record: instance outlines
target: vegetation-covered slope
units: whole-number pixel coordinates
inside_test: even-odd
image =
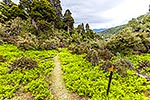
[[[20,0],[18,5],[14,3],[10,0],[5,0],[0,3],[0,72],[0,99],[6,99],[19,98],[23,99],[22,95],[31,95],[30,99],[31,98],[39,100],[44,99],[54,99],[49,89],[51,83],[49,78],[53,69],[54,63],[48,58],[54,57],[57,53],[52,49],[59,50],[60,45],[61,43],[61,47],[67,48],[72,51],[67,51],[63,49],[60,54],[60,58],[62,62],[62,69],[64,72],[64,77],[66,84],[67,88],[73,92],[77,93],[81,96],[86,96],[93,100],[107,99],[116,100],[116,99],[123,100],[131,99],[142,100],[147,100],[150,94],[149,92],[150,88],[150,83],[144,78],[139,77],[138,75],[149,75],[149,67],[150,63],[149,59],[150,47],[150,19],[150,15],[148,14],[141,16],[136,19],[132,19],[127,25],[110,29],[110,33],[113,34],[110,38],[110,35],[106,36],[107,40],[104,38],[99,37],[98,35],[91,30],[89,24],[81,24],[76,28],[74,28],[74,20],[69,9],[62,15],[62,9],[60,5],[60,0],[35,0],[31,1],[27,0]],[[112,66],[113,64],[116,68],[114,73],[111,90],[108,98],[105,94],[108,80],[108,68]],[[116,55],[120,55],[121,56],[117,59]],[[133,70],[128,70],[131,68]],[[148,76],[147,79],[150,79]],[[123,55],[123,59],[121,58]]]
[[[132,53],[130,54],[135,53],[141,53],[150,52],[150,33],[149,29],[150,29],[149,25],[150,21],[149,18],[150,20],[150,14],[145,14],[147,15],[143,15],[135,19],[133,19],[130,21],[128,23],[126,27],[127,28],[125,28],[117,34],[113,35],[112,34],[112,38],[111,36],[109,40],[108,38],[107,45],[107,47],[110,51],[114,53],[121,52],[125,54]]]
[[[105,30],[99,33],[98,33],[101,37],[105,38],[109,38],[113,35],[118,33],[127,26],[125,25],[121,25],[119,26],[113,27]]]
[[[77,92],[80,96],[88,96],[90,100],[108,100],[106,99],[115,100],[148,100],[148,97],[145,96],[148,96],[150,94],[149,89],[150,91],[150,83],[145,79],[138,76],[137,76],[135,72],[130,70],[126,67],[127,72],[126,76],[120,76],[117,71],[117,70],[114,72],[109,96],[106,96],[106,93],[108,81],[108,77],[109,73],[108,71],[104,72],[99,66],[100,66],[104,63],[103,62],[98,66],[93,66],[84,59],[83,58],[84,55],[73,55],[71,54],[67,51],[60,53],[60,58],[62,62],[62,66],[64,73],[64,77],[66,84],[67,88],[73,92]],[[150,57],[149,53],[148,55],[142,56],[138,56],[138,59],[135,59],[135,56],[131,56],[127,59],[131,58],[130,59],[132,63],[132,60],[135,65],[138,61],[144,60],[147,60],[147,57]]]
[[[17,48],[16,46],[5,44],[1,45],[0,46],[0,55],[4,57],[2,58],[5,58],[5,61],[0,61],[0,98],[1,100],[13,98],[24,100],[24,99],[28,98],[37,100],[46,99],[52,100],[53,98],[53,97],[49,89],[51,82],[49,79],[50,76],[54,66],[53,62],[50,60],[56,55],[56,51],[26,51],[24,52],[18,49]],[[27,66],[32,67],[30,66],[35,66],[32,64],[36,62],[37,64],[38,65],[33,68],[27,69]],[[28,93],[28,97],[23,98],[23,95],[27,95]],[[24,58],[29,58],[26,60],[24,60]]]
[[[148,33],[142,32],[144,33],[139,32],[133,33],[131,29],[129,28],[125,28],[127,29],[121,30],[123,31],[118,34],[111,37],[107,42],[107,48],[113,52],[114,53],[121,52],[119,53],[128,54],[138,53],[137,54],[143,53],[150,52],[150,37],[149,35],[150,33]]]
[[[123,76],[119,74],[117,68],[114,73],[113,78],[112,84],[109,97],[106,96],[106,92],[109,72],[103,70],[102,65],[106,62],[102,60],[98,66],[94,66],[83,58],[86,55],[73,55],[67,50],[63,49],[59,55],[61,62],[64,74],[63,73],[67,88],[73,92],[77,92],[80,96],[87,96],[92,100],[104,99],[111,98],[111,100],[116,99],[124,100],[125,99],[148,100],[148,98],[147,98],[150,94],[149,92],[150,88],[150,83],[144,78],[137,76],[135,72],[130,70],[126,66],[127,73]],[[1,82],[0,91],[0,98],[2,99],[19,98],[24,99],[23,95],[28,95],[28,98],[32,98],[36,100],[42,99],[46,98],[51,100],[53,97],[50,90],[49,91],[49,87],[51,83],[49,79],[51,75],[51,71],[53,70],[54,65],[52,61],[49,60],[53,57],[56,56],[56,51],[35,51],[31,50],[27,51],[24,52],[18,49],[14,46],[12,45],[4,44],[0,46],[0,52],[1,56],[0,63],[0,71],[1,69],[0,78],[0,84]],[[132,62],[137,70],[139,70],[141,74],[142,73],[149,75],[148,73],[150,69],[146,66],[147,67],[141,67],[139,62],[143,61],[147,61],[147,60],[150,56],[149,54],[139,56],[135,55],[132,56],[124,57]],[[24,57],[25,57],[33,59],[38,64],[34,68],[28,69],[27,66],[31,63],[27,63],[19,60],[17,59]],[[21,66],[25,66],[23,69],[19,66],[17,67],[18,64],[21,64]],[[115,57],[113,61],[113,63],[118,61]],[[17,63],[18,60],[21,63]],[[32,65],[29,66],[33,66],[33,63]],[[122,66],[118,67],[121,68]]]
[[[142,15],[136,18],[132,18],[132,20],[131,20],[126,24],[110,28],[99,33],[101,37],[102,35],[103,37],[108,39],[109,38],[113,35],[116,34],[120,33],[124,28],[128,28],[128,27],[132,28],[132,32],[150,32],[150,19],[149,21],[150,17],[150,14],[148,13],[144,15]]]
[[[150,32],[150,13],[147,13],[147,14],[139,16],[140,17],[134,18],[128,22],[127,26],[132,28],[132,31],[135,32]]]

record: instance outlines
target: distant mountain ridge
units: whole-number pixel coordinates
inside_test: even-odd
[[[124,25],[122,25],[110,28],[102,31],[98,33],[99,35],[104,37],[105,38],[109,38],[114,34],[115,34],[119,33],[122,29],[126,28],[126,24]]]
[[[97,33],[101,32],[105,30],[107,30],[107,28],[102,28],[98,29],[93,29],[94,32]]]

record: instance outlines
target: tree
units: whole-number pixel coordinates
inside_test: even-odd
[[[86,27],[86,31],[87,33],[90,29],[90,27],[88,23],[87,23],[85,27]]]
[[[50,0],[50,3],[53,5],[56,12],[57,17],[62,18],[63,17],[62,12],[62,8],[60,2],[61,4],[60,0]]]
[[[27,14],[28,13],[29,14],[31,10],[31,6],[32,2],[29,0],[20,0],[19,5],[20,8],[25,10]]]
[[[39,20],[43,19],[49,22],[54,21],[55,21],[56,17],[56,13],[52,4],[46,0],[32,0],[34,1],[30,0],[20,0],[19,6],[21,6],[19,7],[25,10],[25,11],[32,19]]]
[[[26,17],[26,15],[23,10],[19,8],[17,4],[14,3],[10,0],[3,0],[5,1],[0,3],[1,5],[1,10],[0,10],[2,14],[1,13],[1,18],[6,21],[10,20],[11,19],[15,19],[17,17],[21,17],[23,19],[27,18]]]
[[[78,30],[76,31],[80,34],[82,34],[82,30],[81,25],[78,25],[76,30]]]
[[[86,27],[86,33],[90,38],[92,34],[92,29],[91,31],[89,24],[87,23],[85,27]]]
[[[10,14],[11,12],[11,16],[14,20],[14,18],[19,17],[23,19],[27,19],[27,16],[23,10],[18,7],[18,5],[14,5],[16,4],[12,5],[12,6],[9,10]]]
[[[88,23],[85,25],[86,31],[86,36],[87,34],[88,38],[93,39],[97,37],[98,37],[100,36],[96,36],[98,35],[92,31],[94,30],[90,29],[90,27]]]
[[[38,29],[43,32],[44,31],[45,31],[55,24],[56,20],[56,12],[53,5],[52,4],[52,3],[46,0],[21,0],[19,6],[19,7],[23,9],[31,19],[32,24],[35,28],[36,30]]]
[[[9,0],[3,0],[4,3],[8,5],[11,5],[11,2],[13,1]]]
[[[65,26],[65,30],[69,32],[67,33],[71,33],[73,30],[74,19],[73,18],[71,15],[71,13],[69,9],[68,8],[65,12],[64,17]]]
[[[60,0],[49,0],[49,1],[53,6],[56,13],[56,19],[54,24],[55,28],[62,29],[64,25],[62,12],[62,8],[60,2],[61,4]]]
[[[0,8],[1,15],[0,13],[0,18],[3,22],[5,19],[5,21],[9,20],[11,16],[8,9],[10,9],[10,7],[4,2],[0,2],[1,10]]]
[[[83,22],[81,25],[82,33],[83,37],[85,34],[85,30]]]
[[[35,22],[37,20],[41,20],[42,19],[48,22],[52,22],[55,21],[56,17],[56,13],[54,9],[54,8],[51,3],[50,3],[46,0],[39,0],[41,1],[37,0],[33,0],[31,4],[31,10],[30,14],[31,18],[35,19]]]
[[[84,24],[83,23],[79,25],[78,24],[77,31],[77,32],[83,36],[85,33]]]

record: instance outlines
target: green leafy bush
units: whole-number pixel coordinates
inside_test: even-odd
[[[50,50],[59,48],[58,47],[58,40],[52,39],[50,40],[48,40],[42,41],[40,45],[39,44],[39,49],[46,50]]]
[[[144,38],[145,37],[141,38],[139,34],[141,33],[137,33],[132,33],[131,29],[127,28],[125,29],[120,33],[116,35],[115,34],[112,38],[111,37],[107,43],[107,47],[113,54],[117,54],[115,53],[119,52],[123,54],[132,54],[136,51],[144,52],[148,52],[148,49],[146,48],[149,48],[149,46],[147,47],[145,44],[144,39],[148,40],[147,39],[146,37]],[[146,34],[144,33],[142,33],[142,34]]]
[[[6,60],[6,58],[2,55],[0,55],[0,62],[5,62]]]
[[[37,62],[30,58],[22,57],[16,60],[10,65],[10,69],[12,70],[21,69],[30,69],[38,67],[38,66]]]
[[[127,25],[132,28],[132,31],[135,32],[150,32],[150,22],[149,18],[150,20],[150,15],[148,14],[144,14],[146,15],[142,15],[137,18],[133,18],[133,19],[129,21]]]
[[[139,69],[144,69],[142,68],[150,67],[150,61],[146,60],[144,61],[139,62],[138,67],[139,65]]]
[[[100,59],[97,51],[93,49],[91,50],[87,53],[86,57],[85,57],[87,61],[91,62],[93,65],[97,65],[99,63]]]

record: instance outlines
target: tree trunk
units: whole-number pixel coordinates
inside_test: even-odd
[[[67,28],[67,32],[70,33],[70,28],[68,24]]]
[[[34,29],[38,29],[38,28],[34,19],[31,19],[31,21],[32,25],[36,28]]]
[[[18,35],[20,31],[20,27],[22,20],[22,18],[20,18],[17,29],[17,33]]]

